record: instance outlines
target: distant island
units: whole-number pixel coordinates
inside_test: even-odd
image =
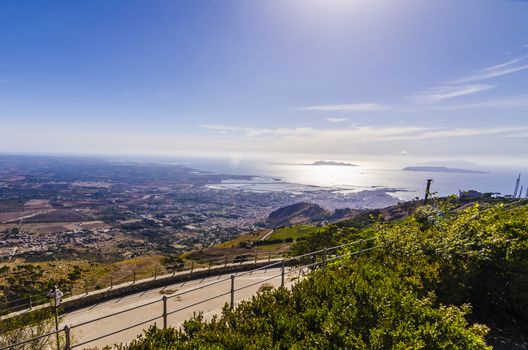
[[[479,174],[488,174],[488,172],[475,170],[456,168],[451,168],[443,166],[409,166],[411,167],[406,167],[402,169],[405,171],[430,172],[453,173],[458,173]]]
[[[305,164],[307,165],[320,166],[346,166],[357,167],[357,165],[350,163],[341,162],[329,161],[316,161],[310,164]]]

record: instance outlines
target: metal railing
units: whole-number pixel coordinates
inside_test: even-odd
[[[17,350],[23,349],[24,344],[29,344],[43,338],[59,334],[64,340],[62,349],[71,350],[112,336],[156,321],[161,319],[164,330],[168,327],[168,317],[179,312],[210,301],[229,295],[229,308],[235,308],[235,293],[242,290],[259,285],[276,278],[280,278],[280,286],[285,287],[285,275],[299,272],[299,276],[306,270],[314,269],[319,266],[324,269],[329,262],[341,258],[362,254],[378,247],[372,244],[376,237],[327,248],[301,255],[282,259],[248,271],[233,274],[227,277],[167,296],[165,295],[160,299],[151,301],[70,326],[66,325],[62,329],[0,348],[0,350],[10,349]],[[121,328],[72,344],[71,331],[78,328],[116,316],[125,314],[135,310],[141,309],[161,302],[160,314]],[[209,287],[230,281],[228,291],[205,298],[184,306],[179,307],[173,310],[168,310],[167,301]],[[236,279],[248,275],[264,270],[272,269],[280,268],[280,273],[236,288]],[[357,245],[358,249],[340,253],[338,250],[349,247]]]
[[[71,291],[64,292],[64,298],[86,295],[92,292],[115,288],[129,284],[134,284],[143,280],[147,280],[176,275],[176,273],[188,271],[192,272],[198,269],[210,269],[214,267],[231,265],[236,264],[240,265],[267,261],[269,262],[273,259],[282,258],[281,252],[259,252],[258,251],[245,254],[241,254],[237,256],[223,256],[215,258],[203,259],[194,259],[189,261],[183,265],[168,270],[167,273],[156,268],[149,272],[139,274],[133,269],[127,277],[115,281],[111,275],[106,284],[97,283],[89,287],[86,283],[82,293],[75,293]],[[39,306],[49,302],[49,298],[44,294],[35,294],[20,298],[8,300],[0,303],[0,315],[7,315],[11,313],[18,312],[30,311]]]

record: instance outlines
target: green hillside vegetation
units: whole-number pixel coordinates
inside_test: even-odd
[[[258,231],[239,236],[231,240],[217,244],[213,247],[216,248],[234,248],[239,246],[241,242],[248,243],[252,243],[253,241],[261,239],[266,233],[268,231],[264,230],[261,230],[263,231]]]
[[[280,228],[275,230],[268,238],[268,240],[282,240],[291,239],[296,240],[308,236],[310,233],[315,232],[320,230],[320,228],[315,226],[305,225],[296,225],[296,226]]]
[[[245,256],[252,257],[256,252],[261,259],[267,257],[270,253],[274,256],[279,256],[290,248],[293,239],[285,240],[270,240],[270,238],[262,240],[268,233],[270,229],[263,229],[251,233],[245,234],[224,242],[215,245],[211,247],[200,249],[200,250],[184,253],[179,257],[189,265],[193,262],[196,264],[208,265],[205,261],[213,259],[221,259],[226,257],[230,260]]]
[[[446,200],[429,207],[420,208],[414,215],[389,223],[372,218],[358,222],[329,226],[312,233],[293,247],[295,253],[314,247],[350,242],[361,238],[378,237],[373,243],[378,247],[368,253],[338,260],[310,274],[291,289],[265,289],[249,301],[240,303],[233,311],[225,307],[222,314],[208,322],[199,315],[184,323],[181,329],[160,330],[153,327],[142,337],[125,346],[115,346],[119,350],[174,349],[489,349],[491,343],[498,349],[524,349],[528,317],[528,203],[478,205],[459,211]],[[509,333],[499,332],[511,326],[517,327]]]

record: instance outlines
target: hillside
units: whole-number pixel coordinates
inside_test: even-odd
[[[403,218],[413,213],[417,207],[421,205],[421,201],[409,201],[378,209],[363,209],[341,208],[333,211],[327,210],[317,204],[304,202],[297,203],[280,208],[269,214],[266,224],[270,227],[283,227],[301,224],[323,224],[343,222],[345,225],[349,222],[368,219],[372,216],[377,217],[381,215],[385,220],[391,220]],[[470,203],[470,200],[466,200],[459,199],[457,204],[462,205]],[[491,201],[490,197],[485,199]]]
[[[292,254],[298,254],[309,248],[377,236],[376,248],[368,254],[334,261],[324,270],[317,270],[290,289],[264,290],[250,301],[241,303],[235,310],[225,309],[220,317],[207,322],[199,315],[185,323],[181,329],[150,329],[144,337],[126,346],[117,347],[122,350],[215,348],[220,349],[325,349],[336,348],[359,349],[490,349],[492,344],[496,349],[526,349],[528,345],[528,294],[528,202],[474,205],[454,211],[458,204],[446,200],[417,210],[415,214],[389,222],[371,218],[375,222],[353,221],[329,226],[309,234],[308,238],[294,245]]]
[[[311,203],[302,202],[282,207],[270,213],[267,219],[267,224],[273,227],[287,226],[294,224],[302,224],[311,223],[323,220],[325,217],[330,215],[330,212],[318,205]]]
[[[333,211],[327,210],[317,204],[304,202],[300,202],[289,206],[282,207],[270,213],[267,219],[266,224],[271,227],[282,227],[301,224],[314,224],[331,223],[352,218],[358,215],[370,212],[372,210],[344,208],[338,209]]]

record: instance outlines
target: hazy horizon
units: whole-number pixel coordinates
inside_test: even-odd
[[[521,166],[508,166],[500,165],[486,166],[464,161],[434,161],[402,164],[388,161],[362,161],[349,164],[354,166],[326,165],[312,165],[315,159],[299,158],[292,162],[275,162],[269,158],[221,157],[198,157],[107,155],[23,154],[0,154],[0,160],[9,160],[5,157],[13,157],[14,161],[33,162],[37,165],[50,160],[60,169],[60,164],[75,164],[86,159],[92,165],[102,162],[118,165],[122,164],[144,166],[172,165],[181,166],[211,174],[223,174],[229,177],[234,176],[232,181],[212,185],[211,189],[220,190],[227,190],[234,193],[241,191],[250,193],[277,192],[294,193],[317,190],[328,190],[343,194],[354,193],[361,191],[371,191],[388,194],[400,200],[410,200],[423,195],[426,179],[433,179],[432,191],[441,196],[451,195],[467,190],[498,193],[505,195],[512,195],[517,175],[521,174],[521,185],[526,183],[526,168]],[[419,171],[404,171],[403,166],[422,165],[426,167]],[[430,167],[444,167],[467,170],[468,172],[434,170]],[[237,180],[236,176],[252,176],[252,180]],[[25,156],[29,159],[19,158]]]

